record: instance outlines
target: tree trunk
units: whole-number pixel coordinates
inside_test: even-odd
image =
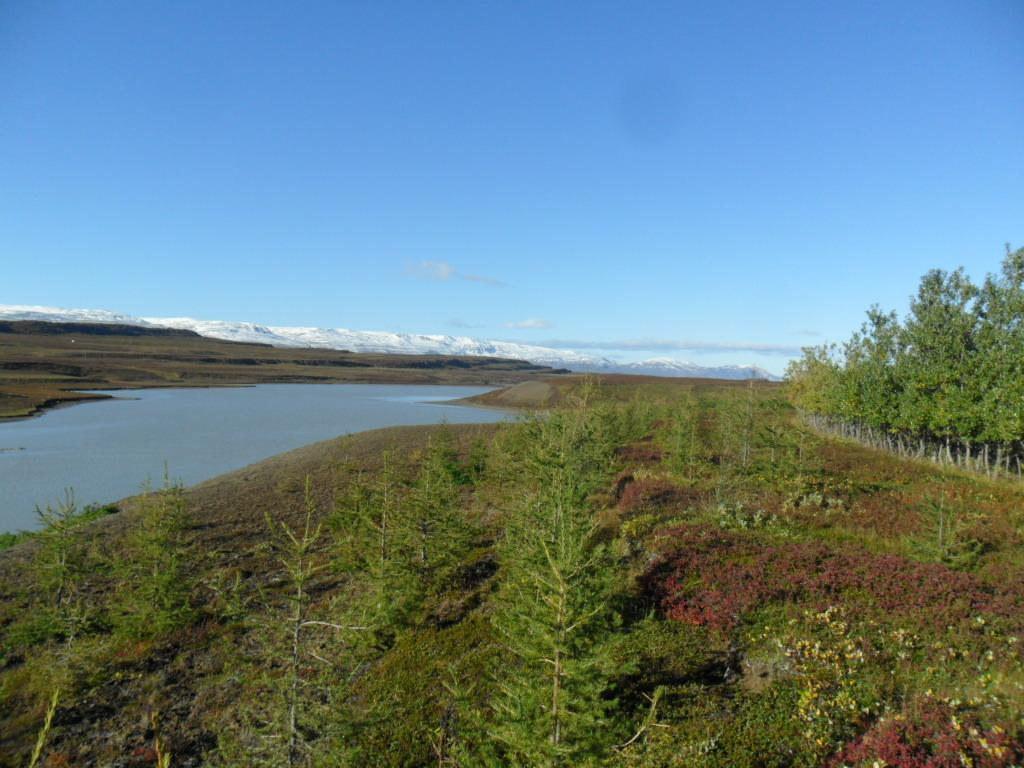
[[[556,642],[554,651],[552,689],[552,728],[551,741],[557,747],[561,742],[562,737],[561,728],[561,703],[562,691],[561,682],[563,661],[561,655],[561,651],[565,636],[565,624],[566,584],[561,580],[558,602]]]
[[[290,666],[290,683],[288,725],[288,765],[294,765],[298,762],[297,725],[297,716],[299,688],[300,635],[303,616],[302,611],[303,591],[301,582],[297,585],[295,610],[293,614],[292,643]]]

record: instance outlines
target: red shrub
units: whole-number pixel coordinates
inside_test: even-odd
[[[948,705],[933,698],[920,701],[906,715],[882,720],[833,758],[827,765],[831,768],[850,765],[872,764],[875,760],[890,768],[960,768],[965,764],[978,768],[1002,768],[1018,764],[1024,756],[1024,745],[1014,741],[1000,728],[983,729],[969,716],[955,714]]]
[[[704,498],[700,492],[694,489],[678,487],[663,479],[651,479],[627,481],[617,493],[619,511],[626,513],[676,509],[680,510],[700,504]]]
[[[156,763],[158,759],[157,752],[152,747],[143,745],[135,748],[132,753],[132,765],[151,765]]]
[[[625,462],[635,464],[654,464],[661,461],[663,455],[661,449],[657,446],[650,442],[641,442],[628,445],[616,449],[616,455]]]
[[[1021,594],[989,586],[975,576],[952,570],[940,564],[918,562],[895,555],[880,555],[850,546],[838,551],[822,543],[765,544],[749,537],[710,526],[686,525],[667,532],[673,544],[645,576],[645,587],[671,619],[728,630],[736,626],[744,613],[769,603],[784,602],[807,604],[820,608],[843,602],[856,602],[889,615],[899,615],[938,629],[959,624],[981,613],[1012,618],[1019,624],[1024,600]]]

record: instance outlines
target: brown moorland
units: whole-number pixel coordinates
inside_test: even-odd
[[[107,396],[80,390],[162,387],[193,387],[247,385],[266,383],[360,383],[505,385],[565,372],[512,359],[432,355],[369,354],[313,348],[278,348],[267,345],[216,340],[189,331],[118,325],[21,321],[0,321],[0,420],[30,416],[52,406]]]

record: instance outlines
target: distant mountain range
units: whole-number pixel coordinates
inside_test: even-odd
[[[314,347],[376,353],[431,354],[499,357],[526,360],[532,363],[583,372],[622,373],[663,376],[696,377],[740,380],[752,378],[778,380],[773,374],[756,366],[723,366],[707,367],[663,357],[657,357],[637,362],[623,363],[606,358],[572,351],[506,341],[484,340],[460,336],[399,333],[328,328],[265,326],[247,322],[211,321],[188,318],[142,318],[106,310],[57,308],[40,306],[0,305],[0,319],[57,322],[107,323],[192,330],[200,335],[224,340],[261,343],[281,347]]]

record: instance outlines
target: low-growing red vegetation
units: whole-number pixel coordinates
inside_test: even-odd
[[[924,502],[919,499],[909,499],[904,493],[897,491],[881,491],[876,493],[866,494],[856,500],[842,516],[841,523],[844,528],[854,531],[874,534],[882,537],[893,538],[915,534],[921,530],[922,520],[920,509]]]
[[[156,765],[158,758],[156,750],[149,746],[144,745],[134,749],[132,753],[132,765]]]
[[[622,461],[635,464],[654,464],[660,462],[663,456],[662,450],[652,442],[646,440],[617,448],[615,453]]]
[[[703,495],[694,489],[679,487],[664,479],[648,478],[625,483],[617,494],[617,506],[619,511],[627,514],[668,509],[682,509],[699,504],[703,499]]]
[[[917,624],[937,629],[959,625],[980,614],[1008,618],[1016,632],[1021,630],[1020,618],[1024,613],[1021,593],[991,586],[972,574],[958,572],[938,563],[922,563],[895,554],[877,554],[847,545],[841,552],[821,542],[791,542],[769,543],[707,525],[684,525],[664,533],[671,544],[645,576],[646,589],[670,619],[726,630],[735,628],[747,612],[770,603],[788,602],[821,608],[850,601],[890,616],[897,616]]]
[[[1005,768],[1020,764],[1024,756],[1024,744],[1011,739],[1005,730],[996,726],[984,728],[971,717],[956,713],[948,704],[937,699],[927,698],[917,702],[903,714],[882,719],[864,734],[846,747],[828,763],[829,768],[865,765],[883,765],[889,768],[960,768],[965,765],[981,768]]]

